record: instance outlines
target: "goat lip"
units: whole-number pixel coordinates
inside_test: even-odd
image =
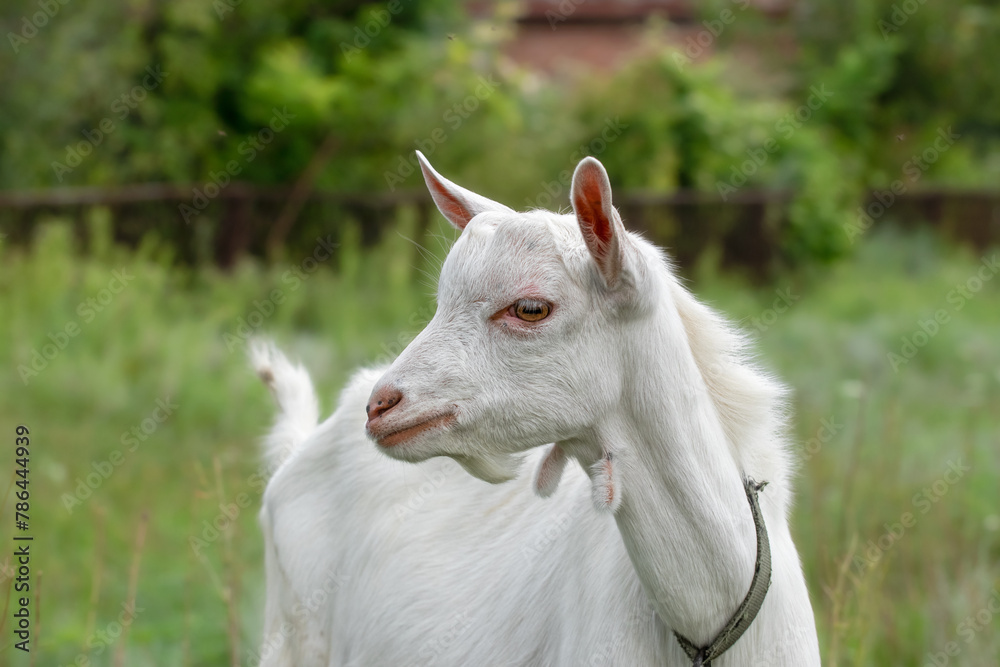
[[[421,433],[440,427],[446,427],[455,421],[456,417],[452,412],[436,413],[429,417],[421,418],[417,421],[409,423],[382,433],[377,432],[380,428],[372,429],[370,422],[368,428],[369,432],[376,441],[379,446],[387,448],[398,445]]]

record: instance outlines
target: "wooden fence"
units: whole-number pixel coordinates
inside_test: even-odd
[[[147,184],[115,187],[81,187],[0,193],[0,228],[13,243],[29,243],[35,223],[51,215],[81,221],[87,210],[98,206],[110,209],[116,241],[135,245],[152,229],[176,246],[180,261],[204,261],[206,252],[197,250],[198,242],[209,248],[210,259],[222,267],[229,267],[245,254],[272,256],[288,243],[311,242],[318,233],[335,231],[349,219],[360,227],[363,244],[372,245],[395,222],[401,209],[408,208],[417,216],[419,237],[429,226],[433,209],[429,196],[422,190],[370,194],[304,191],[291,187],[266,187],[237,182],[206,192],[206,185]],[[616,193],[615,202],[630,228],[645,232],[652,240],[668,247],[682,266],[689,266],[708,247],[718,248],[723,268],[738,268],[761,277],[780,263],[779,240],[791,197],[790,192],[743,190],[723,202],[715,193],[688,191],[665,193],[630,191]],[[1000,244],[1000,191],[956,190],[939,189],[899,194],[889,207],[882,207],[875,192],[859,209],[857,218],[866,224],[864,209],[876,225],[889,218],[902,225],[927,225],[941,229],[946,235],[979,248]]]

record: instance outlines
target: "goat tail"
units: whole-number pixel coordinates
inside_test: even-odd
[[[308,372],[300,365],[293,365],[273,343],[254,339],[250,346],[250,357],[253,368],[275,398],[279,411],[274,426],[263,442],[264,455],[269,470],[273,471],[296,450],[316,428],[319,416],[318,401]]]

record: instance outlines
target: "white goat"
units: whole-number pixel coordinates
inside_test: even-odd
[[[435,317],[389,367],[360,371],[343,391],[335,413],[320,426],[309,376],[268,346],[255,349],[255,366],[274,391],[282,411],[268,447],[273,460],[284,445],[291,451],[268,484],[260,517],[266,541],[267,606],[261,663],[280,666],[691,665],[673,631],[704,647],[715,638],[748,593],[756,560],[756,535],[742,481],[746,477],[771,483],[759,496],[772,551],[773,579],[759,614],[736,644],[712,663],[716,666],[820,665],[813,613],[786,517],[791,494],[781,386],[747,362],[742,336],[686,291],[659,250],[625,228],[612,205],[609,178],[597,159],[585,158],[575,170],[571,192],[574,214],[518,213],[443,179],[420,155],[423,174],[440,212],[463,231],[442,266]],[[526,463],[537,471],[533,478],[516,473]]]

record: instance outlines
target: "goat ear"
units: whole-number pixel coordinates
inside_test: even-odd
[[[586,244],[597,265],[606,284],[610,287],[616,284],[621,270],[622,260],[621,237],[624,233],[624,227],[617,212],[613,207],[610,181],[602,164],[593,157],[585,157],[578,165],[573,176],[571,191],[571,202]]]
[[[462,231],[471,219],[480,212],[491,211],[514,213],[512,209],[463,188],[444,178],[436,172],[421,152],[416,150],[417,156],[425,182],[438,209],[448,221]]]
[[[557,443],[552,445],[548,452],[539,465],[535,475],[534,488],[536,494],[543,498],[551,496],[558,486],[567,460],[565,452]]]

